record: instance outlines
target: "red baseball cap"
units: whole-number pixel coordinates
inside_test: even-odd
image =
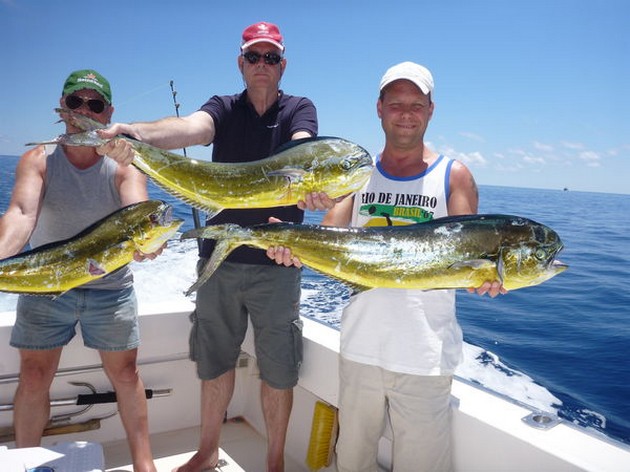
[[[254,44],[262,42],[266,42],[271,44],[283,51],[285,48],[283,42],[283,38],[278,27],[274,24],[266,22],[260,22],[249,26],[243,31],[241,49],[244,50]]]

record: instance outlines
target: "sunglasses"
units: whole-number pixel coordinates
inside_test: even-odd
[[[103,112],[105,108],[105,103],[103,100],[97,99],[84,98],[76,95],[68,95],[65,99],[65,103],[68,108],[74,110],[79,108],[85,103],[92,112],[99,114]]]
[[[263,58],[265,63],[269,65],[276,65],[282,60],[282,56],[278,54],[269,52],[262,55],[256,52],[250,51],[251,52],[246,52],[242,54],[242,55],[249,63],[253,65],[258,63],[261,58]]]

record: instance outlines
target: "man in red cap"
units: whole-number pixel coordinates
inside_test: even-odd
[[[293,396],[302,357],[301,322],[299,318],[300,286],[301,271],[295,267],[278,266],[268,258],[263,250],[241,247],[234,251],[209,280],[197,291],[196,308],[191,317],[190,354],[202,383],[202,419],[199,451],[177,471],[198,471],[215,467],[219,459],[218,452],[221,425],[234,389],[236,363],[250,317],[254,328],[257,360],[262,381],[261,395],[268,440],[267,471],[284,470],[284,449]],[[115,124],[101,135],[106,139],[125,133],[150,144],[166,149],[213,144],[212,160],[216,162],[247,162],[269,157],[281,145],[291,140],[315,136],[317,132],[316,108],[308,98],[286,95],[278,86],[286,67],[284,40],[278,28],[272,23],[260,22],[247,27],[243,32],[238,65],[247,87],[242,93],[229,96],[213,96],[197,111],[186,117],[171,117],[150,123]],[[268,209],[224,210],[206,224],[235,223],[245,226],[268,222],[271,216],[286,221],[303,222],[303,209],[329,209],[335,204],[327,195],[314,192],[298,205]],[[129,164],[133,159],[133,153],[123,140],[113,140],[104,149],[119,162]],[[200,252],[200,268],[207,261],[214,249],[214,240],[204,240]]]

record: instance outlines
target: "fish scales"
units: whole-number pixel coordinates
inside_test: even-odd
[[[244,228],[234,225],[217,225],[187,232],[182,237],[205,237],[219,240],[217,248],[200,279],[191,289],[196,288],[207,279],[229,252],[241,244],[266,249],[271,246],[285,246],[308,267],[362,289],[378,287],[420,289],[438,289],[480,287],[485,281],[502,280],[505,288],[510,290],[538,284],[563,271],[567,267],[554,258],[563,247],[560,238],[552,229],[528,219],[509,215],[471,215],[443,218],[424,223],[406,226],[351,228],[339,228],[315,225],[301,225],[285,223],[260,225]]]
[[[172,207],[161,201],[152,200],[134,204],[117,211],[97,222],[75,236],[66,240],[45,245],[0,261],[0,291],[17,293],[58,295],[66,291],[103,276],[131,262],[136,249],[146,253],[156,252],[168,239],[174,236],[184,220],[172,218]]]

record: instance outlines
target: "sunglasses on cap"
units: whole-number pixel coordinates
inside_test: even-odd
[[[68,108],[72,110],[75,110],[79,108],[85,103],[92,112],[99,114],[103,112],[105,108],[105,101],[98,99],[85,98],[75,95],[68,95],[65,99],[65,103]]]
[[[250,51],[248,52],[244,52],[242,55],[249,63],[253,65],[258,63],[261,58],[263,58],[265,63],[269,65],[276,65],[282,60],[282,56],[278,54],[272,52],[268,52],[264,54],[260,54],[256,52]]]

